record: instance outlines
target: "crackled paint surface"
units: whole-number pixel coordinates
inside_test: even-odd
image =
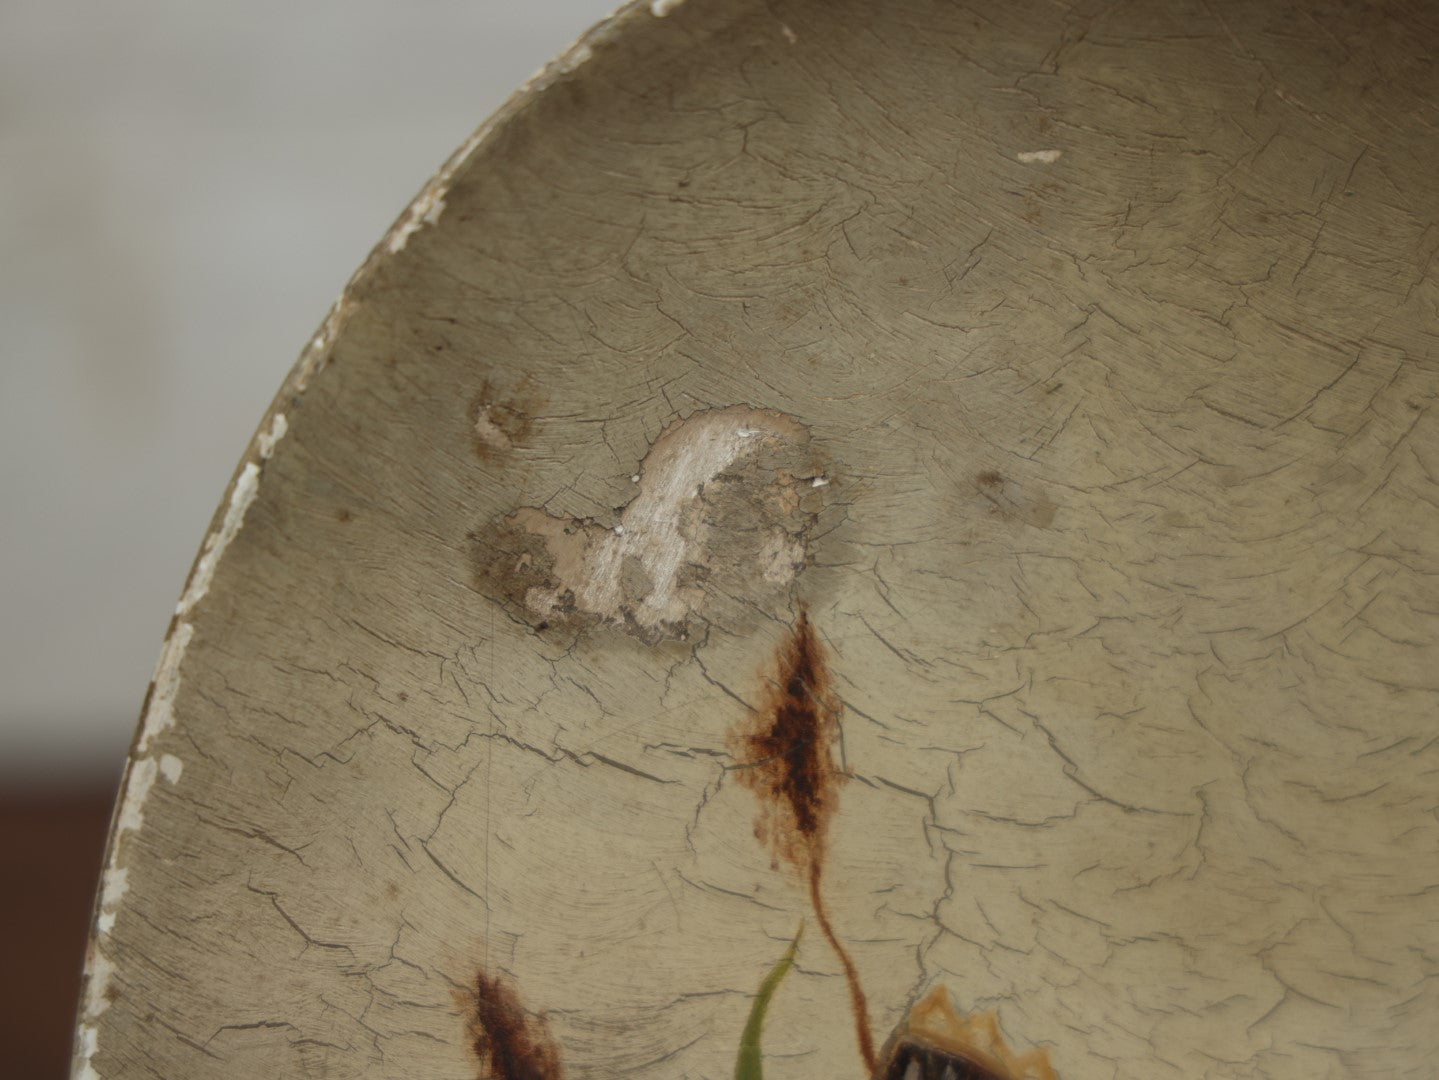
[[[1435,894],[1439,431],[1433,212],[1435,30],[1404,4],[1293,13],[1283,4],[987,5],[779,0],[627,9],[484,130],[347,290],[285,390],[258,474],[221,513],[160,667],[103,886],[78,1058],[85,1077],[454,1076],[496,1071],[474,1028],[481,993],[571,1078],[729,1077],[757,990],[804,918],[809,927],[763,1021],[766,1080],[867,1076],[861,1028],[876,1056],[937,987],[986,1043],[1073,1080],[1430,1075],[1439,1045],[1439,925],[1421,905]],[[751,751],[794,730],[816,735],[798,757],[829,777],[816,846],[774,847],[772,826],[807,820]]]

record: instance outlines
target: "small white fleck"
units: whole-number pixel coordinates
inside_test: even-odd
[[[179,780],[183,770],[183,762],[177,757],[171,754],[162,754],[159,759],[159,769],[162,776],[168,783],[173,785]]]
[[[1032,163],[1053,164],[1062,156],[1063,151],[1058,149],[1045,149],[1041,150],[1020,152],[1016,155],[1019,162],[1028,164]]]
[[[684,0],[651,0],[650,9],[652,13],[655,17],[665,17],[681,5]]]
[[[638,484],[641,478],[639,473],[635,473],[630,476],[631,482]]]
[[[617,535],[624,535],[625,531],[624,526],[618,524],[613,527],[613,532]]]
[[[793,45],[798,41],[797,36],[793,30],[785,23],[780,24],[781,31],[789,44]]]
[[[825,476],[816,476],[811,479],[811,488],[821,488],[829,485],[830,481]]]
[[[593,58],[593,51],[589,44],[582,41],[574,46],[556,60],[556,68],[562,73],[567,74],[571,73]]]

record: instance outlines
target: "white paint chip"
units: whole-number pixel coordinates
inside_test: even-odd
[[[573,72],[593,58],[593,50],[587,42],[581,41],[574,46],[555,61],[555,66],[560,73],[568,74]]]
[[[96,1050],[98,1041],[98,1032],[93,1023],[83,1023],[80,1029],[76,1049],[78,1066],[74,1072],[75,1080],[100,1080],[98,1075],[91,1062]],[[97,977],[98,956],[90,965],[92,985]],[[87,1001],[86,1016],[90,1015],[89,1006]]]
[[[100,950],[96,949],[93,953],[90,966],[91,978],[87,988],[85,1004],[85,1017],[92,1020],[102,1014],[109,1004],[106,994],[114,969],[111,963]],[[91,1045],[89,1049],[93,1052],[94,1035],[92,1027],[91,1032]]]
[[[144,753],[154,737],[174,724],[173,703],[179,687],[181,662],[194,633],[193,623],[180,622],[174,628],[164,644],[153,678],[153,687],[137,747],[137,752]]]
[[[177,757],[171,754],[162,754],[159,759],[159,768],[161,776],[170,784],[175,784],[179,780],[183,770],[183,762]]]
[[[176,608],[176,614],[185,615],[206,594],[221,557],[238,532],[246,514],[258,491],[259,464],[248,461],[235,481],[228,507],[220,527],[207,536],[187,587]]]
[[[683,0],[651,0],[650,9],[652,13],[656,17],[665,17],[680,6]]]
[[[811,488],[820,488],[828,486],[830,482],[825,476],[816,476],[811,479]]]
[[[114,928],[115,914],[128,888],[128,871],[124,868],[107,867],[103,872],[101,889],[100,910],[97,920],[97,932],[102,935],[107,934]]]
[[[1063,151],[1059,149],[1042,149],[1044,150],[1026,151],[1017,153],[1017,160],[1022,163],[1030,164],[1034,163],[1045,164],[1053,164],[1062,156]]]
[[[401,219],[391,230],[384,240],[384,247],[392,255],[403,251],[411,237],[423,227],[436,225],[445,208],[444,192],[448,189],[435,185],[426,187],[407,208]]]
[[[270,429],[257,435],[256,442],[258,453],[262,460],[268,460],[272,455],[275,447],[288,431],[287,421],[283,413],[276,413],[272,419]]]
[[[117,816],[115,836],[112,846],[117,846],[124,834],[138,832],[143,823],[143,809],[158,774],[158,763],[154,758],[146,757],[134,761],[130,768],[124,793]]]

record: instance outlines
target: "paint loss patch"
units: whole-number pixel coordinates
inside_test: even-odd
[[[476,534],[478,587],[541,630],[556,625],[617,627],[648,641],[687,638],[693,620],[724,601],[758,604],[781,596],[806,564],[808,540],[823,506],[828,483],[810,455],[808,428],[782,413],[740,406],[698,412],[667,427],[655,441],[634,475],[637,493],[611,523],[555,515],[538,506],[522,507]]]

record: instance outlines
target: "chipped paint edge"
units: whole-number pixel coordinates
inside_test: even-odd
[[[535,72],[517,88],[500,108],[480,125],[445,161],[387,232],[376,250],[392,256],[404,251],[412,237],[426,226],[436,224],[444,212],[447,196],[456,176],[497,129],[505,123],[535,95],[545,90],[560,78],[572,74],[595,57],[593,43],[607,32],[615,22],[645,0],[636,0],[617,8]],[[652,0],[651,9],[656,16],[666,14],[683,0]],[[663,6],[663,12],[654,9]]]
[[[231,483],[220,522],[207,534],[177,605],[171,627],[162,646],[113,819],[87,951],[71,1074],[77,1080],[101,1080],[93,1060],[99,1045],[98,1021],[109,1007],[109,990],[116,968],[104,949],[129,888],[126,838],[138,834],[143,828],[145,807],[159,779],[172,788],[179,783],[184,771],[183,759],[171,753],[149,754],[154,739],[175,726],[174,703],[180,687],[182,662],[195,633],[194,623],[186,618],[207,593],[227,548],[238,534],[257,495],[262,470],[290,429],[285,414],[273,408],[267,420],[252,438],[251,447]],[[327,347],[331,339],[324,326],[309,348]],[[304,369],[304,359],[286,383],[293,388]]]

